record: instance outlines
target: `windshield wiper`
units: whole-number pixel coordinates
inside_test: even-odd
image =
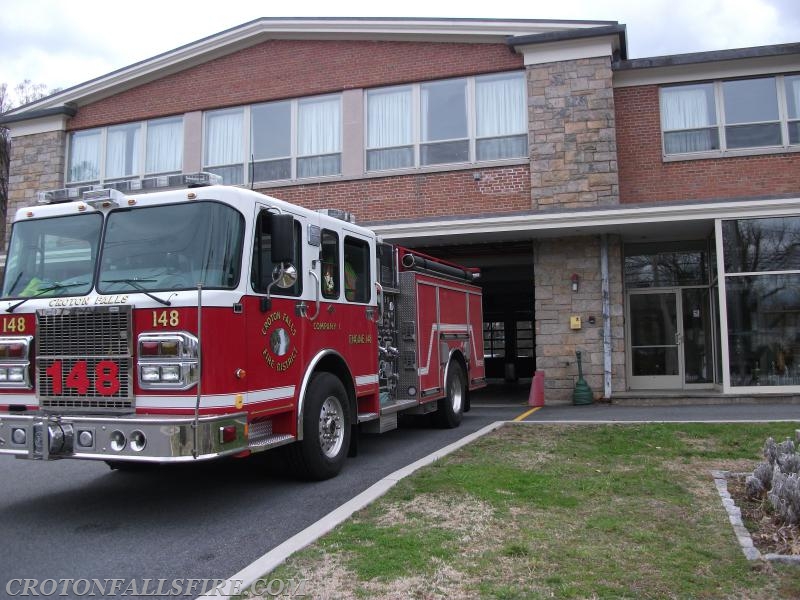
[[[29,300],[37,297],[49,292],[78,286],[87,285],[88,282],[76,282],[67,284],[56,283],[40,290],[31,296],[24,298],[18,302],[8,307],[6,311],[10,313]]]
[[[137,282],[154,282],[158,280],[154,279],[128,279],[120,279],[102,280],[103,283],[125,283],[133,287],[159,303],[166,306],[171,306],[171,302],[169,300],[165,300],[153,294]]]

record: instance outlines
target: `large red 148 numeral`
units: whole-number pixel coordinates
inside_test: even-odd
[[[64,379],[63,374],[62,361],[56,360],[45,371],[52,380],[52,395],[62,395],[64,387],[75,390],[79,395],[86,395],[91,385],[88,373],[87,361],[77,361]],[[99,361],[95,367],[95,392],[103,396],[111,396],[120,390],[120,384],[118,376],[119,369],[117,364],[112,361]]]

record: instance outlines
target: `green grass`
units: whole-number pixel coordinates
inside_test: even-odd
[[[800,597],[800,572],[797,568],[749,563],[741,552],[708,471],[717,468],[742,469],[755,465],[765,438],[794,436],[792,424],[722,425],[679,424],[579,426],[517,424],[506,426],[398,483],[389,493],[266,577],[307,579],[307,592],[313,598],[366,598],[394,596],[412,598],[632,598],[730,598],[775,599]]]

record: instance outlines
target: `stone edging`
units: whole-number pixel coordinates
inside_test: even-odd
[[[729,520],[732,525],[740,546],[747,560],[761,560],[800,565],[800,556],[795,555],[769,554],[762,554],[754,545],[750,534],[742,522],[741,511],[735,504],[728,491],[727,480],[731,473],[727,471],[711,470],[714,482],[723,504],[728,514]]]

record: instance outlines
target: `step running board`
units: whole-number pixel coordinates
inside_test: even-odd
[[[287,444],[295,440],[295,436],[290,434],[272,434],[274,435],[262,436],[249,439],[249,449],[254,452],[262,451]]]

